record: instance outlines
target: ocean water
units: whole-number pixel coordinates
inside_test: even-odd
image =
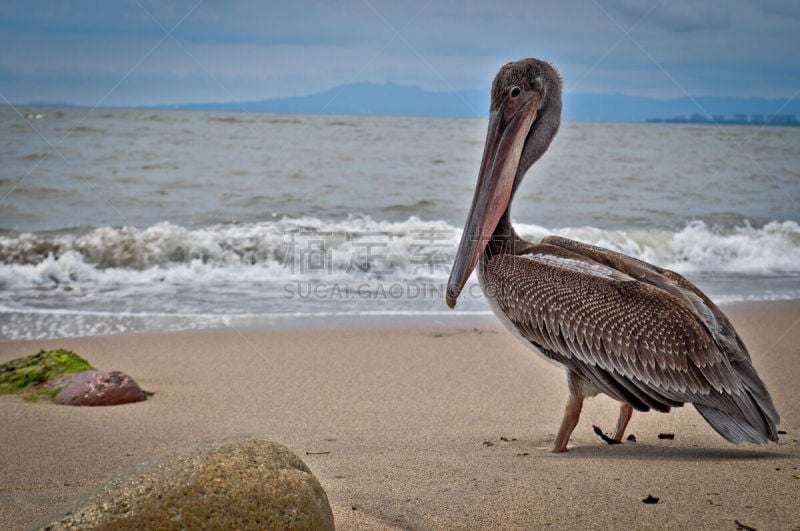
[[[444,287],[473,192],[486,126],[486,120],[426,118],[218,113],[101,109],[35,109],[6,107],[0,108],[0,340],[222,327],[279,327],[340,320],[353,325],[365,320],[433,322],[490,312],[475,282],[469,284],[454,313],[443,302]],[[720,302],[800,298],[800,131],[796,128],[566,122],[545,157],[533,167],[517,194],[512,212],[518,232],[529,240],[557,234],[613,249],[681,272]]]

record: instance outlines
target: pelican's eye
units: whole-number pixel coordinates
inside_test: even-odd
[[[517,98],[521,93],[521,89],[517,86],[513,86],[510,90],[509,92],[509,96],[512,100],[513,99]]]

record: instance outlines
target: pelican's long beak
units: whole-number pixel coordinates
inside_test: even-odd
[[[448,282],[446,300],[449,307],[453,308],[467,280],[479,261],[503,214],[509,206],[521,155],[529,132],[536,116],[539,93],[525,91],[514,97],[508,94],[498,108],[490,114],[487,136],[475,193]]]

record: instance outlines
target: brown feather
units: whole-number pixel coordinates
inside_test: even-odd
[[[621,261],[617,258],[600,263],[567,250],[555,250],[551,245],[531,246],[526,254],[519,256],[504,254],[487,259],[482,269],[486,280],[493,287],[497,304],[526,338],[544,350],[546,355],[568,366],[594,366],[617,380],[629,379],[654,402],[666,407],[678,402],[704,402],[712,393],[741,394],[744,389],[726,357],[721,353],[699,313],[671,293],[635,279],[645,275],[628,265],[612,269]],[[720,401],[711,398],[710,403],[720,407]],[[591,381],[594,370],[583,375]],[[667,278],[655,271],[661,282]]]
[[[729,365],[773,425],[772,432],[780,419],[764,383],[757,374],[745,345],[726,316],[699,288],[677,273],[613,251],[557,236],[550,236],[542,240],[543,244],[559,248],[576,254],[624,273],[639,281],[647,283],[668,292],[686,303],[701,319],[718,348],[713,359],[694,358],[694,362],[699,366],[704,367],[704,372],[717,390],[726,389],[721,384]],[[729,364],[724,364],[721,358],[725,358]],[[690,353],[701,352],[694,348]]]

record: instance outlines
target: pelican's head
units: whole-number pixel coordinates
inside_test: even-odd
[[[561,79],[556,69],[548,63],[532,58],[507,63],[499,71],[492,84],[489,124],[474,197],[448,283],[446,298],[448,306],[453,308],[467,280],[479,261],[501,218],[509,208],[513,194],[528,169],[546,150],[559,127],[561,111]]]

